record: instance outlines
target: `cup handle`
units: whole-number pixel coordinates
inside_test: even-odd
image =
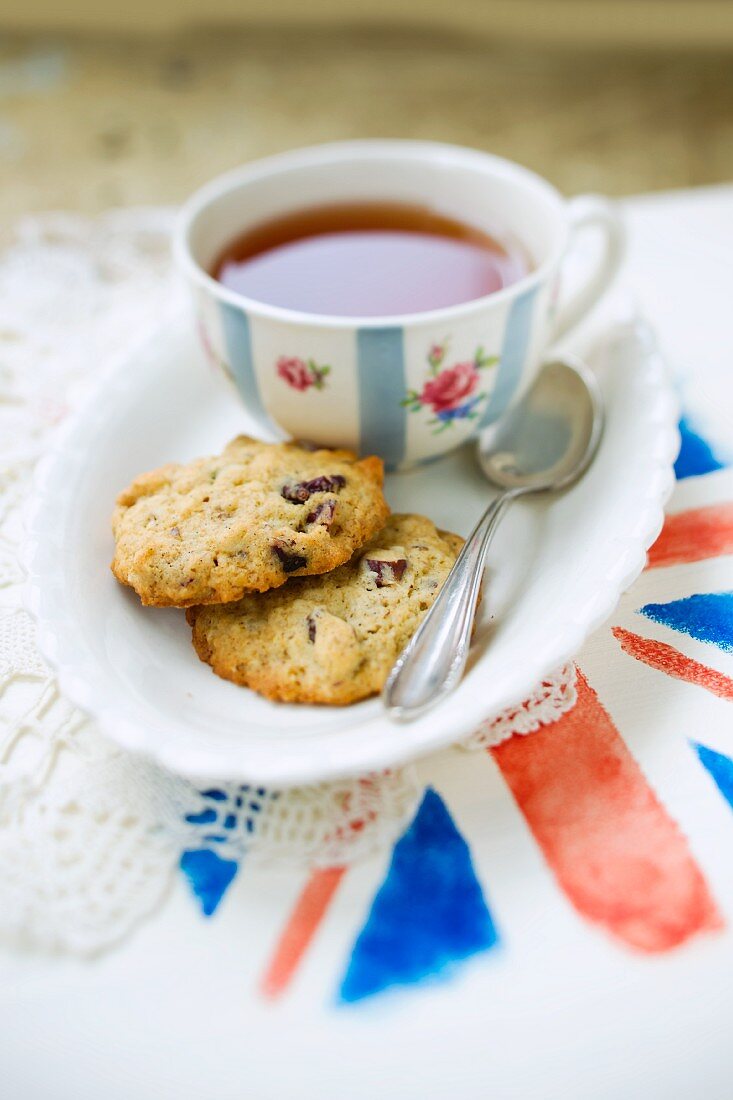
[[[588,277],[584,285],[573,294],[568,301],[560,305],[553,329],[552,339],[557,340],[578,324],[597,302],[612,282],[620,266],[624,254],[625,232],[622,220],[613,203],[601,196],[593,195],[582,195],[569,200],[570,248],[578,234],[588,227],[597,227],[602,230],[605,238],[603,250],[595,270]]]

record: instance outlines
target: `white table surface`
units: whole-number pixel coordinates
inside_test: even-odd
[[[731,1041],[733,941],[729,930],[662,956],[628,953],[574,913],[558,889],[492,761],[447,751],[420,764],[420,776],[438,788],[471,846],[474,860],[502,934],[502,948],[472,961],[450,980],[424,985],[347,1008],[334,1006],[334,995],[351,945],[390,857],[387,852],[352,868],[287,995],[272,1005],[256,994],[262,966],[304,881],[301,874],[243,868],[213,919],[203,919],[182,875],[165,907],[123,944],[94,960],[0,953],[0,1094],[10,1100],[102,1100],[325,1098],[487,1097],[675,1100],[704,1094],[710,1100],[730,1097],[733,1066]],[[733,440],[733,406],[728,376],[733,374],[733,187],[641,197],[626,202],[631,238],[625,280],[658,330],[663,348],[679,373],[686,407],[713,440]],[[691,842],[723,914],[733,915],[733,815],[700,773],[677,768],[683,752],[676,707],[660,707],[654,742],[621,698],[613,714],[636,758]],[[619,688],[601,639],[592,638],[579,661],[603,699]],[[700,710],[700,722],[719,715],[733,751],[733,710],[717,699]]]

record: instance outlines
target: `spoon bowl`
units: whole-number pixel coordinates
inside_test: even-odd
[[[566,358],[548,361],[521,403],[501,424],[482,433],[478,445],[478,461],[487,479],[504,491],[492,501],[467,539],[438,596],[392,670],[383,690],[383,701],[391,717],[403,720],[415,717],[436,704],[459,682],[465,669],[488,548],[507,504],[523,494],[562,490],[577,480],[588,468],[597,450],[603,429],[604,413],[599,387],[592,372],[577,359]]]
[[[494,428],[487,429],[480,437],[477,449],[479,463],[487,479],[499,488],[529,492],[562,489],[578,478],[591,462],[599,443],[603,423],[600,389],[593,373],[579,360],[567,358],[548,361],[523,401]]]

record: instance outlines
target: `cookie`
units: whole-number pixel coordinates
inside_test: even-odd
[[[273,700],[310,703],[348,704],[380,692],[394,663],[431,604],[454,563],[463,541],[459,536],[438,531],[430,520],[418,515],[392,515],[380,532],[347,563],[325,575],[290,581],[285,588],[258,595],[247,596],[235,603],[216,607],[193,607],[187,612],[196,652],[219,676],[251,688]]]
[[[288,578],[324,573],[342,564],[382,526],[390,511],[382,493],[383,463],[373,456],[359,460],[349,451],[316,449],[294,443],[268,444],[240,435],[218,456],[201,458],[185,465],[171,464],[137,477],[119,497],[112,521],[116,547],[111,569],[119,581],[132,587],[145,605],[184,607],[233,601],[250,592],[262,592],[282,585]]]

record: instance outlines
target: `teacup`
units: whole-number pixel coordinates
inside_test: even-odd
[[[261,431],[380,455],[390,469],[403,468],[441,456],[501,418],[529,387],[549,346],[583,318],[611,282],[621,259],[624,229],[611,202],[599,196],[580,196],[566,201],[551,184],[521,166],[486,153],[443,144],[396,140],[333,143],[282,154],[235,169],[204,186],[182,208],[174,251],[194,290],[201,337],[209,356],[229,375]],[[308,206],[363,201],[420,203],[491,233],[497,224],[524,246],[533,261],[529,274],[495,293],[451,307],[399,316],[354,318],[304,313],[259,302],[229,290],[209,274],[222,249],[247,228]],[[591,226],[603,232],[603,247],[592,271],[567,303],[557,303],[563,260],[578,230]]]

